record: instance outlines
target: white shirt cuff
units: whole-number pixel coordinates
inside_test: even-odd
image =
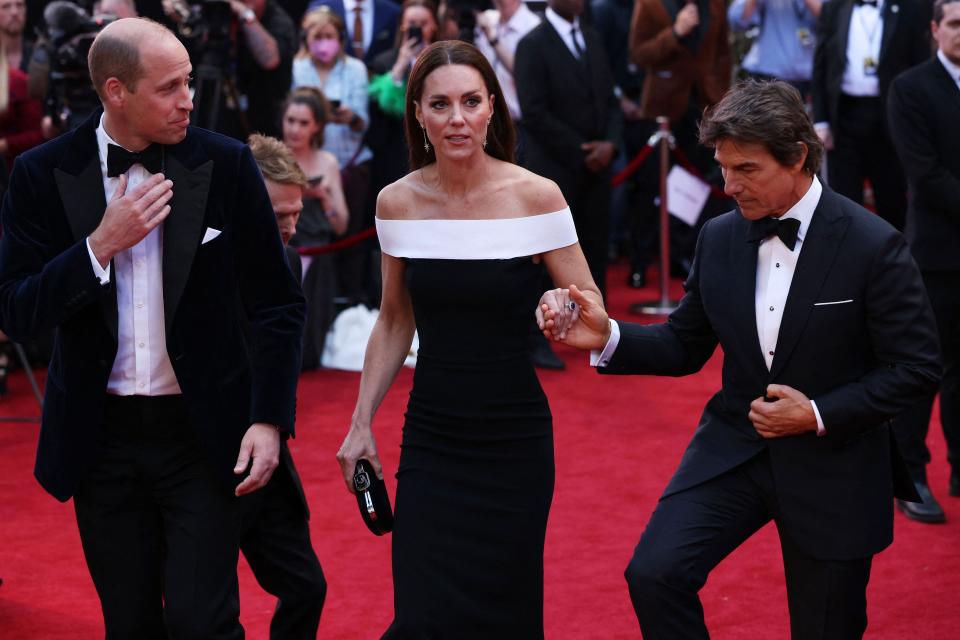
[[[92,267],[95,275],[99,280],[101,285],[107,285],[110,281],[110,272],[111,266],[109,262],[105,270],[100,264],[89,245],[89,236],[86,240],[86,244]]]
[[[811,400],[811,404],[814,412],[817,423],[817,436],[820,437],[826,435],[826,432],[824,424],[815,402],[816,401]]]
[[[610,327],[610,336],[607,343],[602,351],[595,350],[591,350],[590,357],[590,366],[595,366],[606,367],[609,363],[619,343],[620,335],[620,331],[616,321],[609,319]]]

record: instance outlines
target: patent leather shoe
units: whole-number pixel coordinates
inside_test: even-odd
[[[896,502],[897,508],[908,518],[917,522],[933,524],[946,522],[945,514],[942,508],[932,494],[927,483],[920,481],[915,481],[915,487],[923,502],[918,503],[897,499]]]

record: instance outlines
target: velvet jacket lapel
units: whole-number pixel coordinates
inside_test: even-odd
[[[173,182],[173,195],[170,205],[172,210],[163,224],[163,291],[166,333],[170,335],[173,321],[204,231],[204,220],[214,161],[208,160],[195,164],[199,150],[191,145],[189,136],[184,142],[169,148],[166,160],[166,177]]]
[[[747,327],[743,344],[749,364],[760,373],[767,371],[759,339],[755,308],[756,302],[756,277],[759,243],[746,240],[750,222],[740,216],[741,228],[737,235],[743,240],[736,239],[731,245],[738,249],[733,257],[734,265],[733,273],[734,277],[731,299],[732,303],[731,307],[736,327]]]
[[[165,148],[164,168],[166,177],[174,182],[173,195],[170,204],[172,210],[163,224],[163,293],[166,332],[169,334],[204,229],[203,224],[213,168],[213,164],[192,141],[189,135],[182,143]],[[59,168],[55,170],[55,178],[68,223],[75,240],[79,242],[96,229],[102,219],[106,205],[95,131],[102,112],[98,110],[72,134],[73,140]],[[105,320],[112,335],[116,340],[118,320],[116,289],[111,281],[111,294],[100,300]]]
[[[98,110],[70,135],[74,138],[59,167],[53,172],[66,218],[75,241],[81,242],[96,229],[102,219],[106,206],[103,182],[95,131],[102,112]],[[109,294],[99,300],[108,329],[116,341],[118,320],[117,316],[116,287],[111,279]]]

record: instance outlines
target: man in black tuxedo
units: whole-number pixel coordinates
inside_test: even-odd
[[[949,495],[960,496],[960,251],[960,129],[957,125],[960,120],[960,0],[936,0],[931,30],[939,49],[936,58],[902,74],[891,84],[888,108],[891,133],[910,185],[910,200],[905,233],[926,285],[939,329],[944,368],[940,392],[940,415],[952,472],[949,481]],[[924,502],[920,504],[898,501],[898,506],[909,518],[924,522],[942,522],[946,517],[928,487],[925,470],[931,456],[925,444],[934,398],[932,394],[896,419],[893,426],[903,455]]]
[[[858,203],[862,203],[864,179],[869,179],[873,189],[877,213],[899,230],[903,229],[907,205],[905,177],[892,145],[885,115],[885,106],[890,83],[901,72],[929,59],[930,51],[927,33],[930,14],[929,0],[833,0],[824,3],[819,20],[812,81],[813,114],[817,132],[828,152],[827,170],[830,187]]]
[[[614,83],[602,43],[594,30],[581,24],[579,18],[584,6],[583,0],[549,0],[544,21],[525,36],[517,45],[514,72],[527,144],[527,169],[556,181],[572,211],[579,239],[594,279],[601,291],[605,293],[605,277],[608,258],[608,238],[610,195],[610,165],[615,155],[622,125],[619,102],[613,92]]]
[[[242,511],[240,547],[260,586],[279,599],[270,626],[270,640],[312,640],[316,639],[327,587],[321,567],[311,542],[309,527],[309,510],[302,485],[287,443],[283,438],[280,444],[280,465],[262,490],[245,497]],[[303,279],[299,253],[287,244],[296,231],[297,221],[303,208],[302,192],[308,185],[307,178],[290,150],[278,139],[255,134],[249,138],[250,149],[263,176],[286,252],[288,263],[297,281]]]
[[[0,244],[0,326],[17,340],[56,328],[57,336],[49,368],[35,473],[42,486],[62,502],[73,497],[84,554],[101,601],[108,638],[241,638],[236,568],[238,548],[237,497],[264,487],[278,463],[281,435],[292,435],[305,302],[286,262],[268,195],[249,149],[239,142],[189,126],[191,65],[186,50],[168,30],[147,20],[125,18],[102,29],[89,52],[90,73],[104,108],[75,130],[19,157],[1,213],[4,231]]]
[[[579,320],[568,329],[546,325],[547,332],[578,347],[604,350],[592,358],[601,373],[683,376],[698,371],[720,343],[724,353],[722,389],[707,403],[696,432],[648,524],[625,574],[645,639],[708,638],[698,594],[713,567],[771,519],[776,523],[781,539],[793,638],[860,638],[867,626],[865,592],[873,556],[892,542],[892,494],[916,498],[886,422],[935,387],[939,374],[936,328],[920,276],[902,236],[881,219],[819,184],[816,175],[822,150],[798,92],[785,82],[748,82],[737,86],[703,117],[700,140],[714,151],[726,179],[726,190],[740,208],[708,221],[701,232],[684,298],[665,324],[645,325],[609,321],[599,301],[571,287],[570,296],[581,306]]]

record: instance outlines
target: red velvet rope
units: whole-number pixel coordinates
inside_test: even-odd
[[[636,155],[634,159],[612,178],[610,182],[612,188],[619,186],[638,170],[640,166],[644,163],[651,153],[654,148],[648,144]]]
[[[298,254],[303,255],[310,256],[334,252],[354,246],[376,235],[376,228],[370,227],[353,235],[325,245],[304,247],[297,248]]]

